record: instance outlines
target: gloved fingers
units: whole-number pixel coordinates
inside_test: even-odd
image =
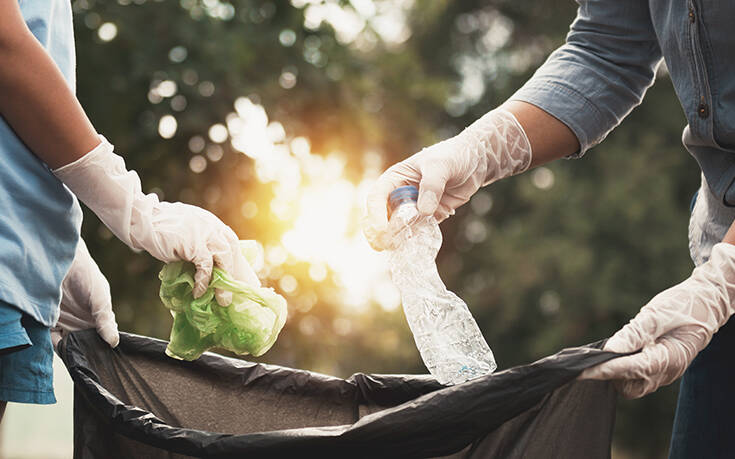
[[[641,352],[631,355],[620,357],[591,368],[585,370],[577,379],[616,380],[616,388],[625,398],[639,398],[652,392],[664,385],[668,385],[682,375],[696,353],[691,352],[688,345],[677,337],[665,336],[658,341],[643,348]]]
[[[681,376],[684,372],[696,353],[690,350],[687,342],[673,336],[665,335],[655,344],[647,347],[643,350],[648,354],[647,363],[640,373],[640,377],[616,381],[616,389],[626,398],[630,399],[639,398],[655,391],[660,387],[670,384]]]
[[[383,173],[376,183],[372,187],[366,198],[366,213],[362,220],[363,233],[370,244],[375,250],[381,250],[385,249],[383,237],[388,229],[388,216],[387,212],[388,200],[390,193],[396,188],[402,184],[400,179],[395,173],[396,166],[394,166]]]
[[[442,203],[440,203],[435,213],[434,212],[434,217],[439,224],[451,216],[455,214],[454,208],[447,206]]]
[[[103,339],[113,347],[117,346],[119,339],[115,317],[112,309],[109,283],[91,256],[83,240],[79,240],[73,264],[62,284],[62,299],[59,318],[56,327],[57,331],[51,336],[58,341],[64,332],[77,330],[95,328]]]
[[[209,246],[212,254],[212,258],[215,265],[227,273],[234,274],[234,255],[232,245],[228,244],[224,236],[213,239]],[[220,289],[215,289],[215,296],[216,300],[220,306],[229,306],[232,301],[232,292]]]
[[[417,205],[419,212],[424,215],[434,215],[438,208],[444,194],[445,187],[448,179],[448,173],[447,169],[442,162],[435,161],[427,164],[423,164],[421,168],[421,179],[419,183],[419,193]]]
[[[229,306],[232,302],[233,296],[232,292],[225,290],[217,288],[215,291],[215,299],[219,305],[225,307]]]
[[[635,379],[633,380],[621,380],[614,383],[616,389],[625,399],[635,399],[640,398],[655,391],[660,387],[655,380],[647,379]]]
[[[90,305],[93,309],[92,316],[94,322],[94,326],[98,333],[106,343],[107,342],[114,349],[119,343],[119,337],[118,328],[108,292],[107,297],[107,301]]]
[[[462,190],[467,192],[466,194],[458,194],[452,191],[446,190],[440,202],[440,207],[445,207],[454,211],[458,208],[467,203],[472,195],[477,190],[475,189],[470,194],[469,190]]]
[[[451,191],[445,188],[444,194],[441,199],[438,207],[434,215],[435,219],[440,223],[449,217],[455,215],[456,209],[468,202],[472,195],[476,192],[478,188],[470,189],[463,186],[456,190]]]
[[[210,243],[214,264],[231,275],[236,279],[245,282],[250,285],[260,287],[260,281],[247,260],[241,249],[240,242],[234,232],[229,231],[216,238]],[[215,297],[218,303],[222,306],[227,306],[231,304],[232,300],[232,292],[221,289],[215,289]]]
[[[199,298],[205,293],[211,280],[213,267],[214,263],[212,255],[209,253],[205,253],[196,256],[191,260],[195,267],[193,294],[194,298]]]
[[[616,358],[608,361],[596,366],[584,370],[578,379],[608,380],[621,379],[639,379],[646,373],[645,369],[649,364],[649,356],[642,351],[636,354]]]
[[[641,373],[641,377],[616,381],[615,386],[620,394],[629,399],[639,398],[655,391],[659,388],[672,383],[684,373],[695,353],[689,358],[685,343],[673,337],[665,336],[656,344],[646,348],[648,355],[648,363]]]
[[[583,372],[579,379],[589,379],[608,380],[612,379],[621,380],[651,379],[653,377],[661,378],[686,366],[685,359],[681,358],[683,346],[679,339],[668,336],[664,336],[655,342],[647,345],[639,352],[634,354],[616,358],[594,367],[588,369]]]
[[[650,307],[646,306],[627,324],[610,338],[604,346],[604,350],[614,352],[624,353],[633,352],[642,349],[645,345],[654,342],[660,335],[655,312]]]
[[[100,306],[96,304],[91,304],[93,311],[85,310],[79,310],[68,305],[62,302],[59,319],[56,326],[52,328],[52,339],[60,340],[63,335],[70,331],[74,331],[95,328],[102,338],[106,342],[113,348],[117,346],[119,342],[119,338],[118,329],[112,309],[109,300]]]
[[[113,320],[109,321],[99,322],[96,325],[96,329],[101,338],[113,348],[117,347],[119,343],[119,336],[118,327],[113,314]]]
[[[692,290],[691,278],[658,294],[624,327],[606,342],[605,349],[617,352],[631,352],[639,349],[663,336],[667,335],[683,327],[696,326],[703,331],[713,334],[716,330],[716,322],[709,313],[709,309],[705,308],[700,305],[708,292],[698,292]]]

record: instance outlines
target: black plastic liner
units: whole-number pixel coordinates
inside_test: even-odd
[[[119,348],[110,349],[92,329],[70,334],[61,341],[60,354],[75,383],[74,422],[74,458],[270,457],[360,457],[381,458],[442,457],[471,458],[609,458],[616,399],[615,391],[608,382],[574,380],[582,370],[618,356],[598,349],[599,344],[567,349],[529,365],[516,367],[452,387],[441,386],[429,376],[356,374],[346,380],[301,370],[249,362],[207,353],[195,362],[176,361],[163,354],[167,342],[121,332]]]

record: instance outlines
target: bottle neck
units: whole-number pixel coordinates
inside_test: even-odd
[[[390,215],[391,220],[398,218],[406,222],[411,219],[418,215],[417,202],[412,200],[406,200],[394,206],[392,211]]]
[[[411,203],[415,206],[418,199],[418,189],[414,186],[403,186],[397,188],[390,193],[388,200],[388,209],[390,214],[394,213],[400,207],[406,204]]]

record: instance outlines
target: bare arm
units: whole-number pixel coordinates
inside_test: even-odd
[[[0,5],[0,96],[0,113],[22,141],[41,159],[53,169],[72,162],[91,150],[100,143],[99,137],[75,96],[52,59],[26,26],[17,1],[2,1]]]
[[[143,194],[140,178],[135,171],[128,170],[122,157],[114,153],[114,147],[99,137],[56,65],[26,26],[16,0],[0,0],[0,114],[34,153],[54,170],[54,174],[121,240],[133,249],[144,250],[165,263],[180,260],[191,261],[196,267],[193,295],[198,298],[206,291],[210,283],[213,265],[252,285],[260,286],[259,280],[242,253],[237,234],[214,215],[203,209],[181,203],[160,202],[155,194]],[[215,296],[220,305],[230,305],[232,293],[216,289]]]
[[[501,107],[513,113],[523,128],[530,142],[533,154],[530,167],[535,167],[572,154],[579,150],[580,146],[577,138],[571,130],[563,123],[540,108],[528,103],[516,100],[507,102]]]
[[[733,245],[735,245],[735,221],[734,221],[729,228],[727,232],[722,241],[722,242],[727,243]]]

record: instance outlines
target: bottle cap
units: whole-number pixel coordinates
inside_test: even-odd
[[[398,207],[404,203],[409,202],[417,203],[418,198],[418,190],[415,186],[409,185],[411,186],[404,186],[397,188],[391,192],[389,196],[388,203],[389,213],[391,213]]]

